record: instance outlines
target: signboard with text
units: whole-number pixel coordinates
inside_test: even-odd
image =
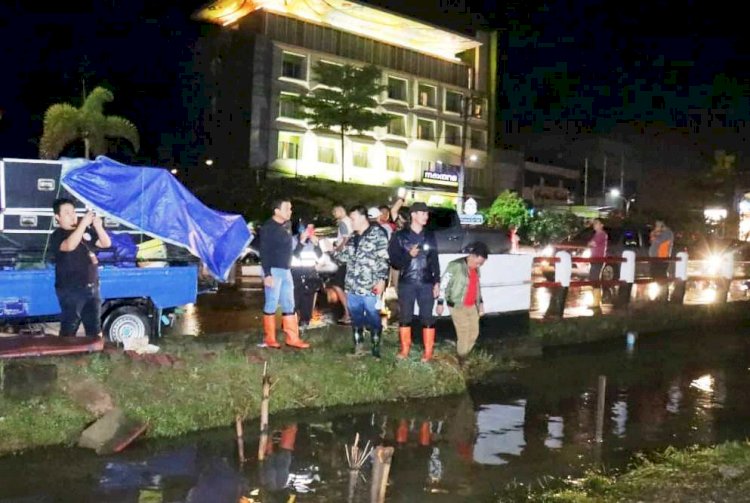
[[[484,216],[478,213],[470,215],[465,213],[463,214],[459,214],[459,218],[461,225],[482,225],[484,222]]]
[[[424,171],[422,175],[422,182],[432,184],[448,186],[458,186],[460,167],[458,166],[443,164],[439,164],[433,169]]]

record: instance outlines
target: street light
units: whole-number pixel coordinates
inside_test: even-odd
[[[623,196],[618,188],[613,188],[609,190],[609,195],[613,198],[618,199],[616,198],[622,199],[625,205],[625,216],[628,216],[631,203],[635,202],[635,198],[630,198]]]

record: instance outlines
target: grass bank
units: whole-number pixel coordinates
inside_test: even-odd
[[[171,356],[175,363],[164,366],[131,359],[120,351],[82,356],[47,358],[43,362],[57,364],[57,387],[48,395],[24,399],[0,398],[0,454],[40,446],[75,442],[82,429],[95,418],[67,392],[76,382],[94,382],[111,395],[115,404],[127,412],[150,423],[148,435],[155,437],[177,436],[193,431],[231,424],[238,413],[248,418],[257,417],[260,411],[261,375],[266,360],[274,383],[270,405],[271,413],[286,410],[440,396],[465,391],[468,380],[509,364],[480,351],[474,354],[462,370],[454,357],[455,347],[439,343],[433,363],[424,364],[419,361],[421,347],[413,347],[411,360],[396,361],[397,335],[392,331],[385,334],[381,359],[349,356],[350,346],[349,329],[330,327],[308,333],[313,349],[304,351],[262,349],[257,347],[258,334],[213,336],[204,339],[192,337],[169,337],[161,341],[162,352]]]
[[[543,347],[550,347],[590,343],[621,337],[631,330],[639,334],[659,333],[682,330],[702,330],[712,331],[722,327],[741,325],[750,322],[750,311],[746,302],[734,302],[725,304],[699,305],[681,305],[662,303],[652,303],[600,316],[571,318],[552,321],[531,320],[529,330],[531,336],[540,339]]]
[[[642,458],[636,462],[633,468],[622,474],[613,476],[593,472],[578,480],[566,482],[564,487],[548,490],[540,494],[529,495],[522,500],[555,503],[656,502],[662,503],[724,501],[748,501],[750,493],[750,442],[732,442],[709,448],[671,449],[650,458]]]

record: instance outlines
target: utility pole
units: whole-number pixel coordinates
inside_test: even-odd
[[[604,202],[606,206],[606,197],[607,189],[606,185],[607,171],[607,156],[605,153],[603,161],[602,183],[602,194],[605,198],[605,200]]]
[[[620,173],[620,190],[623,195],[624,195],[624,152],[621,152]]]
[[[469,68],[469,96],[464,97],[460,107],[463,115],[461,151],[460,158],[460,170],[458,176],[457,212],[461,214],[463,210],[465,183],[465,177],[467,138],[469,115],[472,111],[474,96],[473,92],[474,86],[474,76],[473,69]]]
[[[584,196],[583,200],[584,206],[587,206],[588,200],[587,202],[588,192],[588,174],[589,168],[588,157],[585,158],[584,167]]]

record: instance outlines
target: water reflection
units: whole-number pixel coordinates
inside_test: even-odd
[[[495,497],[512,483],[532,483],[546,476],[576,476],[594,465],[624,466],[636,451],[745,438],[750,432],[750,401],[748,397],[748,343],[742,334],[714,335],[710,337],[639,337],[637,353],[626,359],[622,348],[590,350],[588,354],[557,354],[512,374],[498,374],[464,396],[271,417],[272,437],[265,462],[259,464],[257,456],[257,423],[246,423],[246,452],[251,456],[243,466],[238,463],[233,427],[168,441],[141,442],[119,456],[100,458],[79,449],[48,449],[0,460],[0,501],[31,497],[59,501],[240,501],[288,501],[293,495],[297,501],[373,501],[373,465],[370,457],[354,475],[344,453],[358,433],[361,445],[394,447],[387,489],[388,501],[481,501]],[[604,408],[598,408],[598,376],[607,375]],[[596,442],[597,423],[601,422],[602,442]]]

